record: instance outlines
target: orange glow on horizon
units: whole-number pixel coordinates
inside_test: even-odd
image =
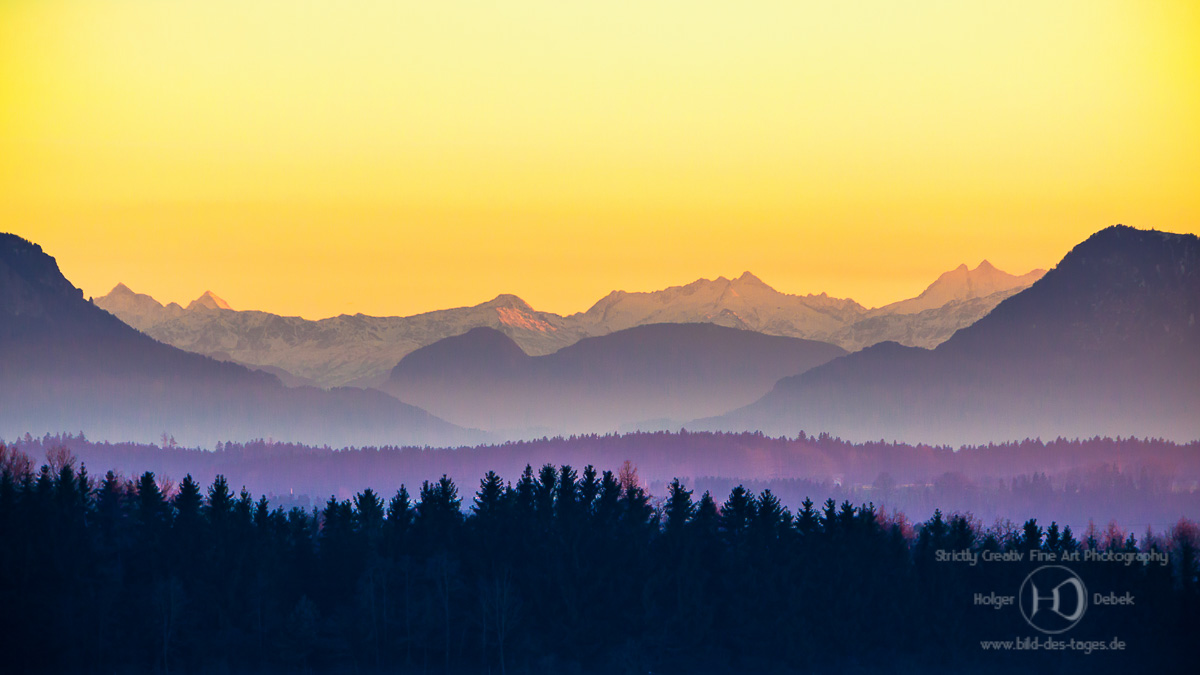
[[[101,295],[120,281],[163,302],[186,303],[210,289],[234,306],[316,318],[344,313],[400,315],[483,302],[500,293],[516,293],[538,309],[567,313],[583,310],[612,289],[649,290],[750,270],[782,292],[826,292],[874,306],[915,295],[943,271],[985,259],[1013,274],[1052,265],[1076,243],[1111,223],[1200,234],[1200,7],[1190,1],[1093,3],[755,3],[618,2],[586,7],[552,2],[336,3],[11,0],[0,7],[0,226],[40,244],[87,295]]]

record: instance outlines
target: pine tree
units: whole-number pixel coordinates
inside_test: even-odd
[[[719,515],[716,503],[709,492],[705,491],[697,504],[693,522],[696,528],[703,532],[716,534],[719,523]]]
[[[649,495],[643,490],[641,486],[635,483],[626,487],[623,491],[619,502],[620,520],[628,527],[636,531],[657,525],[654,519],[654,511],[649,502]]]
[[[922,526],[918,539],[917,548],[919,557],[923,560],[932,558],[935,551],[946,548],[949,529],[940,509],[935,509],[933,517]]]
[[[556,468],[550,464],[546,464],[539,470],[535,502],[536,510],[542,523],[548,523],[553,518],[555,495],[558,475]]]
[[[220,531],[224,531],[232,517],[233,507],[233,498],[224,475],[217,475],[209,489],[205,510],[210,524]]]
[[[382,500],[372,489],[368,488],[354,497],[354,523],[357,530],[374,538],[377,532],[382,530],[384,519],[384,505]]]
[[[168,506],[159,488],[152,472],[145,472],[140,478],[137,485],[137,512],[144,535],[155,541],[163,535],[164,529],[169,522],[169,513]]]
[[[390,557],[394,560],[404,549],[414,516],[414,509],[408,492],[405,486],[401,485],[389,502],[386,520],[384,524],[386,547]]]
[[[117,536],[117,530],[123,525],[124,517],[124,510],[123,506],[127,496],[124,483],[111,469],[106,474],[97,491],[96,511],[101,535],[101,541],[114,546],[118,545]]]
[[[1021,550],[1026,551],[1040,550],[1041,546],[1043,533],[1041,527],[1037,525],[1036,519],[1032,518],[1024,522],[1019,546]]]
[[[557,483],[557,487],[555,499],[556,505],[556,513],[561,527],[568,528],[572,526],[576,520],[579,500],[579,493],[577,481],[577,475],[571,466],[565,464],[560,467]]]
[[[848,500],[844,500],[841,505],[838,514],[839,527],[842,532],[849,533],[856,532],[858,523],[857,510]]]
[[[586,514],[590,515],[594,513],[597,499],[600,491],[600,485],[597,472],[594,466],[589,464],[584,469],[579,485],[580,504]]]
[[[1050,552],[1059,553],[1062,549],[1061,535],[1056,521],[1052,521],[1051,525],[1047,528],[1045,540],[1045,549]]]
[[[951,550],[974,550],[977,540],[977,533],[970,520],[965,516],[958,513],[951,517],[947,539],[947,545]]]
[[[495,520],[501,516],[505,496],[503,482],[499,475],[489,470],[480,483],[480,488],[475,497],[471,509],[480,527],[494,527]]]
[[[727,542],[738,545],[744,541],[752,519],[755,513],[755,504],[753,496],[747,491],[743,485],[739,485],[732,489],[729,497],[720,509],[719,526]]]
[[[538,485],[531,466],[527,464],[517,484],[516,491],[516,507],[519,515],[524,522],[531,522],[536,509],[538,489]]]
[[[1063,528],[1061,539],[1061,549],[1065,552],[1074,552],[1079,550],[1079,545],[1074,536],[1069,525],[1068,525]]]
[[[171,549],[175,568],[183,581],[186,590],[195,590],[204,572],[203,568],[206,539],[204,528],[204,522],[201,510],[203,502],[200,487],[188,473],[180,484],[179,492],[173,500],[176,515],[172,526],[171,539]]]
[[[856,523],[856,531],[864,538],[869,539],[879,532],[879,515],[873,502],[860,505],[857,510]]]
[[[684,488],[679,479],[675,478],[669,486],[667,500],[665,507],[666,520],[665,524],[666,532],[670,535],[676,535],[682,532],[692,517],[695,509],[692,499],[693,492]]]
[[[766,488],[755,501],[755,507],[750,526],[755,537],[764,542],[774,542],[787,530],[791,527],[791,517],[789,513],[770,490]]]
[[[621,496],[621,486],[611,471],[605,471],[602,475],[599,496],[596,509],[597,519],[602,526],[610,527],[615,525],[620,514],[619,509],[619,504]]]
[[[840,522],[837,515],[837,511],[836,502],[831,498],[827,498],[823,505],[821,520],[821,527],[823,532],[828,536],[834,535],[841,531]],[[826,435],[822,433],[822,438]]]
[[[800,535],[807,536],[816,533],[820,527],[820,518],[818,513],[814,508],[814,502],[807,496],[801,505],[801,509],[797,514],[795,522],[795,528]]]
[[[437,483],[423,482],[416,511],[415,527],[420,531],[425,544],[438,551],[445,550],[456,536],[458,525],[462,522],[461,503],[456,487],[446,474]]]
[[[201,510],[203,503],[199,485],[193,479],[191,474],[187,474],[181,483],[179,489],[179,493],[175,496],[174,503],[176,514],[176,519],[175,523],[178,530],[186,531],[190,536],[197,536],[202,515]]]

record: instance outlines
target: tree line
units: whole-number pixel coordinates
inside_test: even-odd
[[[1183,519],[1167,532],[1139,537],[1115,531],[1077,532],[1031,519],[1015,530],[985,529],[968,514],[935,513],[922,523],[868,504],[805,501],[792,514],[769,489],[756,493],[736,485],[722,501],[673,481],[659,498],[648,495],[631,464],[616,472],[547,464],[508,483],[493,471],[484,475],[473,495],[463,495],[449,476],[384,495],[368,489],[310,510],[279,508],[218,476],[205,487],[187,475],[175,484],[147,472],[129,480],[113,472],[94,478],[64,449],[51,451],[38,469],[24,453],[0,446],[0,628],[13,672],[671,673],[876,671],[1053,670],[1166,667],[1176,669],[1195,657],[1190,645],[1200,618],[1196,525]],[[1074,634],[1083,640],[1120,638],[1131,647],[1123,654],[980,653],[979,641],[1032,633],[1017,613],[973,604],[975,593],[1014,593],[1034,566],[1031,552],[1108,551],[1159,554],[1170,564],[1078,564],[1090,589],[1134,594],[1138,610],[1093,609]],[[1027,562],[973,566],[939,560],[941,551],[1023,552]]]
[[[740,482],[758,493],[767,488],[794,510],[806,496],[815,495],[928,515],[934,510],[970,511],[988,524],[998,519],[1055,519],[1081,531],[1093,517],[1102,524],[1111,520],[1140,533],[1149,525],[1164,531],[1182,515],[1200,514],[1200,442],[1179,444],[1159,439],[1115,438],[1036,440],[958,448],[881,442],[851,443],[826,434],[773,438],[761,434],[681,431],[579,436],[459,448],[369,447],[329,448],[261,439],[242,442],[220,442],[211,450],[173,446],[167,433],[161,445],[91,441],[80,434],[27,435],[9,444],[37,458],[58,447],[66,447],[96,472],[112,469],[134,476],[148,470],[160,477],[178,480],[187,473],[206,486],[218,475],[234,476],[254,494],[266,494],[275,505],[312,507],[333,493],[346,500],[366,487],[391,495],[400,483],[447,474],[461,485],[470,485],[489,469],[514,482],[526,465],[618,466],[626,459],[637,465],[646,487],[661,495],[676,476],[698,491],[724,495]]]

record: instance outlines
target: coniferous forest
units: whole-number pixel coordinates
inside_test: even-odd
[[[175,484],[145,473],[135,479],[91,475],[67,451],[52,452],[38,469],[20,450],[0,452],[0,600],[7,672],[310,673],[624,673],[999,672],[1014,668],[1049,672],[1182,671],[1195,665],[1194,639],[1200,620],[1196,525],[1183,519],[1167,532],[1137,536],[1112,530],[1079,532],[1031,519],[1015,529],[982,528],[970,515],[934,512],[918,523],[868,504],[805,501],[793,514],[768,490],[756,494],[737,486],[727,495],[696,494],[677,481],[657,498],[646,493],[629,464],[616,472],[547,465],[508,484],[491,471],[469,489],[446,478],[382,495],[370,489],[312,510],[278,508],[221,477],[204,486],[187,476]],[[1015,596],[1027,574],[1047,560],[1072,559],[1090,595],[1086,616],[1053,644],[998,597]]]

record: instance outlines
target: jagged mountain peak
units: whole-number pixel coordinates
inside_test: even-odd
[[[1001,270],[985,259],[975,268],[971,270],[965,262],[942,274],[917,297],[888,305],[875,311],[879,313],[914,314],[946,305],[951,302],[971,300],[1027,287],[1041,277],[1046,271],[1038,269],[1022,275],[1014,275]]]
[[[155,306],[161,307],[163,303],[160,303],[151,296],[143,293],[138,293],[122,282],[114,286],[112,290],[105,295],[96,298],[97,303],[106,302],[110,302],[129,303],[133,302],[142,303],[151,303]]]
[[[150,295],[135,292],[123,283],[119,283],[107,294],[93,299],[95,305],[117,316],[126,323],[144,332],[163,321],[183,314],[183,308],[172,302],[165,307]]]
[[[215,295],[212,291],[206,290],[202,295],[187,306],[187,310],[205,309],[212,310],[232,310],[232,308],[226,301]]]
[[[517,309],[522,311],[533,312],[533,308],[521,298],[513,294],[500,294],[490,301],[482,304],[486,307],[503,308],[508,308]]]
[[[774,291],[775,289],[761,280],[761,279],[749,271],[744,271],[740,276],[733,280],[733,283],[743,286],[757,287],[768,290]]]

